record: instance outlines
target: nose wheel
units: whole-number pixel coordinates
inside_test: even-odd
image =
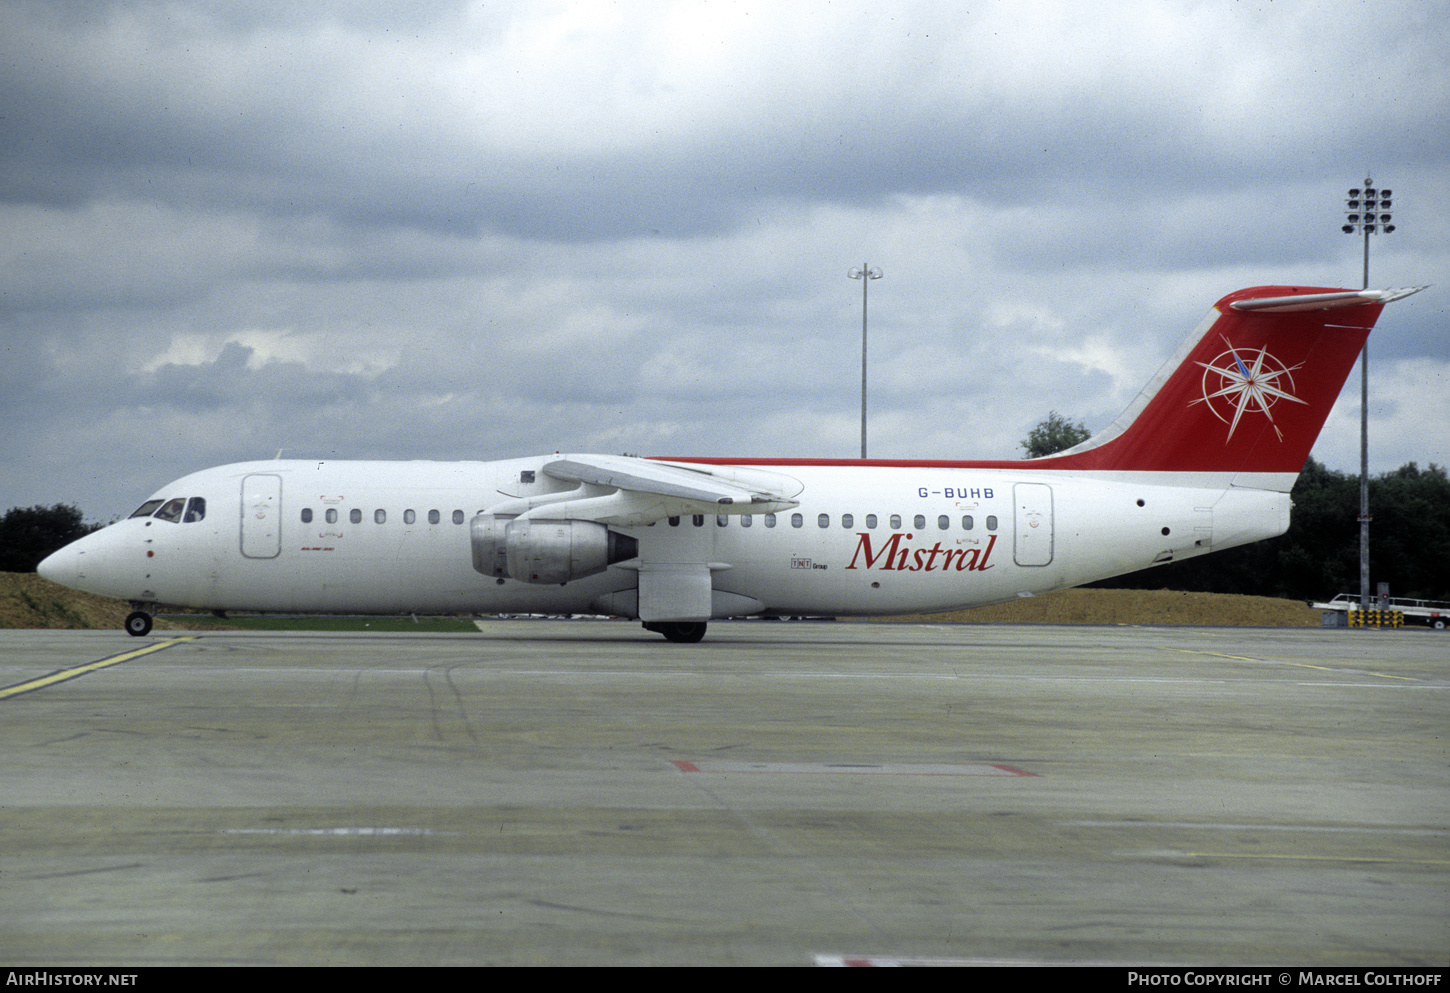
[[[153,624],[152,616],[143,611],[134,611],[127,616],[124,622],[124,628],[129,635],[137,637],[145,636],[151,632]]]

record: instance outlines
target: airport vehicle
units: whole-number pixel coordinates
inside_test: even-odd
[[[127,631],[147,635],[159,604],[226,610],[352,613],[592,613],[633,617],[673,642],[698,641],[713,617],[881,615],[941,611],[1039,594],[1274,536],[1288,529],[1291,488],[1382,307],[1421,288],[1365,291],[1277,286],[1241,290],[1223,297],[1119,419],[1087,441],[1057,455],[1017,461],[653,458],[570,454],[487,462],[255,461],[202,470],[162,487],[131,516],[59,550],[39,565],[41,574],[64,585],[133,601]]]
[[[1373,597],[1367,610],[1361,610],[1358,594],[1342,593],[1326,602],[1310,602],[1309,606],[1322,612],[1347,614],[1348,618],[1340,618],[1340,624],[1347,626],[1396,626],[1405,621],[1415,624],[1424,625],[1436,630],[1444,630],[1450,617],[1450,602],[1408,598]],[[1367,616],[1356,621],[1355,615],[1372,615],[1375,623],[1369,625]]]

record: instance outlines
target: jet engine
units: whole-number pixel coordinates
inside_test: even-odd
[[[486,575],[543,585],[561,584],[602,572],[610,565],[636,557],[638,553],[637,539],[610,530],[604,525],[592,521],[511,519],[481,513],[471,521],[471,540],[474,569]]]

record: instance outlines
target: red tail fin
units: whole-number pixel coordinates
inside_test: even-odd
[[[1385,304],[1424,289],[1353,290],[1280,286],[1244,289],[1223,297],[1123,414],[1105,430],[1065,452],[1036,459],[1005,461],[684,458],[670,460],[710,464],[780,466],[807,465],[1066,470],[1070,471],[1215,473],[1227,475],[1232,484],[1288,492],[1301,469],[1360,351]]]
[[[1071,450],[1032,462],[1045,468],[1066,469],[1298,474],[1384,304],[1419,289],[1363,291],[1292,287],[1256,287],[1226,295],[1123,415],[1104,431]]]

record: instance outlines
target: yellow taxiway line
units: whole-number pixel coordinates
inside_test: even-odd
[[[40,689],[143,656],[163,650],[184,642],[197,640],[197,636],[184,636],[154,643],[145,647],[58,671],[0,689],[0,699],[5,699]]]
[[[1202,655],[1233,660],[1256,662],[1312,669],[1331,672],[1343,672],[1348,671],[1359,672],[1363,671],[1370,675],[1387,679],[1395,679],[1407,681],[1420,681],[1412,677],[1407,677],[1364,670],[1347,670],[1342,667],[1335,667],[1323,666],[1306,663],[1286,662],[1213,652],[1159,646],[1164,650],[1186,654]]]

